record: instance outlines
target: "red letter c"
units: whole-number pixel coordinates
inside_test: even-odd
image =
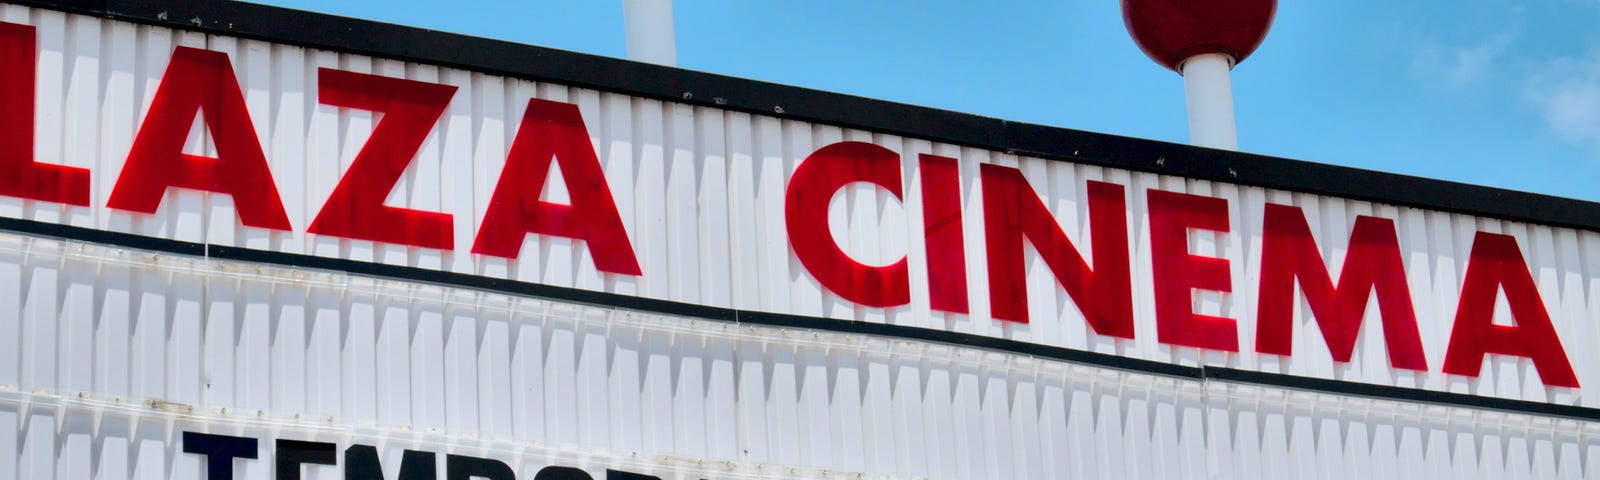
[[[885,188],[898,198],[902,196],[899,155],[885,147],[863,142],[842,142],[823,147],[803,160],[792,176],[786,192],[785,217],[791,245],[800,262],[825,288],[846,299],[864,305],[879,307],[891,307],[909,303],[909,277],[907,259],[903,256],[891,265],[875,267],[861,263],[849,257],[832,238],[828,221],[828,209],[833,196],[841,188],[855,182],[867,182]]]

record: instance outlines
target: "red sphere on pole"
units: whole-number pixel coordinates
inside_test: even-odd
[[[1120,0],[1126,28],[1144,53],[1153,60],[1167,68],[1177,71],[1184,60],[1198,54],[1221,53],[1230,56],[1236,65],[1256,50],[1265,37],[1273,21],[1277,4],[1277,0]]]

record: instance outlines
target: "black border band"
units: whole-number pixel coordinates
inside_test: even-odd
[[[124,21],[451,67],[511,77],[552,82],[681,103],[868,130],[992,150],[1088,164],[1595,231],[1600,231],[1600,203],[1345,167],[1030,124],[738,78],[449,33],[247,3],[207,0],[12,0],[19,4]],[[27,220],[0,218],[0,230],[168,253],[325,270],[462,287],[688,317],[780,327],[795,327],[954,344],[1170,377],[1219,380],[1348,395],[1600,421],[1600,409],[1295,376],[1220,367],[1192,367],[939,330],[737,310],[415,268],[177,241]]]
[[[1600,231],[1600,203],[1390,173],[1031,124],[739,78],[450,33],[241,2],[208,0],[11,0],[15,3],[132,22],[443,66],[524,79],[545,81],[681,103],[867,130],[999,151],[1115,168],[1308,193],[1595,231]]]

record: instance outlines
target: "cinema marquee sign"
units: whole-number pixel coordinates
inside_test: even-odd
[[[68,74],[58,67],[42,74],[37,26],[0,23],[0,195],[11,198],[9,216],[189,241],[180,227],[185,207],[209,215],[203,242],[511,279],[686,303],[813,317],[819,329],[833,322],[885,322],[1178,363],[1214,363],[1318,377],[1575,404],[1586,364],[1573,361],[1568,348],[1593,349],[1593,340],[1567,331],[1594,319],[1551,317],[1552,282],[1536,281],[1524,239],[1499,230],[1421,219],[1402,226],[1395,206],[1354,206],[1309,219],[1305,203],[1352,201],[1217,184],[1196,188],[1179,178],[1056,162],[739,113],[559,87],[513,88],[514,80],[427,67],[378,68],[385,60],[338,61],[336,55],[274,45],[266,83],[242,74],[237,43],[232,54],[157,28],[152,35],[173,35],[172,48],[141,51],[145,92],[41,89]],[[75,94],[137,109],[110,113],[138,118],[123,131],[99,121],[103,148],[89,158],[38,159],[38,148],[82,141],[71,128],[40,134],[38,119],[55,119]],[[1512,393],[1467,387],[1485,371],[1525,386],[1535,379],[1546,391]],[[488,121],[505,121],[507,134],[499,143],[483,140]],[[114,45],[95,60],[109,73],[121,73]],[[1295,371],[1293,358],[1330,358],[1328,367]],[[198,193],[212,201],[183,206],[178,197]],[[331,139],[342,149],[298,148]],[[471,148],[440,146],[466,134]],[[398,259],[371,253],[372,249],[401,249]],[[1461,274],[1417,271],[1459,265]],[[305,72],[276,75],[286,62]],[[285,116],[312,120],[284,127]]]

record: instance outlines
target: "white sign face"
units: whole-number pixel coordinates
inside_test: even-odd
[[[811,328],[849,331],[852,324],[888,325],[891,332],[932,331],[1180,365],[1216,367],[1587,407],[1600,406],[1583,388],[1600,385],[1600,233],[1027,157],[924,140],[439,67],[8,6],[0,12],[1,140],[0,216],[201,245],[209,252],[263,252],[326,268],[442,272],[443,283],[468,278],[477,285],[544,285],[744,313],[798,316]],[[93,316],[137,316],[141,307],[96,305]],[[0,334],[0,350],[17,351],[21,336]]]

